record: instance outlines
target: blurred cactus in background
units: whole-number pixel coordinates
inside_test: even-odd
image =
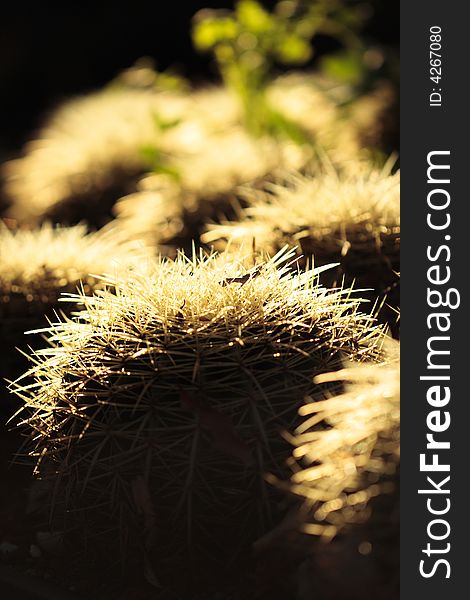
[[[134,189],[135,181],[152,166],[154,155],[150,161],[146,147],[165,149],[165,127],[158,125],[169,123],[181,115],[181,103],[185,101],[178,93],[112,86],[105,90],[67,102],[56,111],[39,133],[37,139],[26,146],[25,155],[4,165],[6,193],[11,203],[9,215],[20,222],[37,223],[50,219],[71,224],[85,219],[96,226],[101,226],[109,220],[111,208],[117,198]]]
[[[217,106],[225,115],[225,123],[212,128],[212,133],[201,138],[195,125],[198,121],[193,119],[193,129],[189,123],[178,126],[172,133],[173,137],[186,135],[193,140],[192,147],[173,153],[167,163],[178,176],[159,171],[142,178],[136,192],[120,199],[114,209],[119,224],[133,237],[144,239],[165,253],[174,256],[178,247],[190,251],[193,241],[198,243],[207,223],[239,218],[242,214],[238,209],[247,203],[247,194],[240,191],[240,184],[248,184],[254,188],[253,194],[266,183],[276,181],[284,171],[321,172],[321,161],[310,144],[300,146],[288,140],[275,140],[269,137],[257,138],[250,136],[240,124],[238,111],[229,94],[220,88],[200,90],[194,97],[207,108],[213,122],[217,119]],[[322,147],[321,158],[327,151],[329,159],[339,168],[349,164],[351,170],[368,158],[368,152],[361,146],[360,139],[367,131],[371,136],[381,102],[374,97],[365,96],[362,100],[366,114],[359,116],[359,103],[355,108],[357,120],[347,119],[340,114],[333,99],[316,87],[311,77],[294,73],[274,79],[268,93],[269,100],[294,122],[300,124],[309,137]],[[208,117],[201,113],[199,122],[204,123]],[[259,240],[259,247],[263,249],[263,240]]]
[[[20,229],[12,230],[3,225],[0,229],[0,297],[5,308],[12,315],[23,314],[22,310],[15,310],[15,299],[21,299],[25,302],[41,302],[47,304],[56,304],[61,292],[75,292],[77,285],[81,284],[83,291],[88,294],[100,283],[96,276],[118,269],[135,268],[147,253],[139,243],[126,241],[112,226],[98,232],[88,233],[84,224],[69,228],[45,224],[36,230]]]
[[[178,179],[160,173],[147,175],[139,183],[138,191],[119,200],[114,209],[117,217],[116,224],[131,237],[146,240],[149,245],[154,246],[167,255],[174,256],[179,248],[191,252],[192,243],[200,244],[199,239],[208,222],[220,220],[229,216],[236,217],[239,204],[238,185],[250,183],[257,187],[261,181],[271,178],[280,164],[302,166],[309,156],[287,145],[280,146],[267,139],[256,141],[239,128],[233,128],[227,132],[207,138],[201,148],[174,159],[172,164],[179,174]]]
[[[49,220],[69,224],[84,220],[97,228],[112,219],[115,201],[132,193],[151,190],[148,183],[138,184],[145,171],[163,177],[153,178],[158,192],[161,182],[169,182],[169,186],[190,190],[188,194],[182,193],[176,202],[193,214],[201,208],[200,223],[224,214],[233,198],[236,185],[265,177],[280,168],[301,169],[316,156],[310,142],[300,146],[288,140],[252,139],[242,126],[239,107],[229,92],[221,87],[204,88],[188,93],[187,88],[166,89],[144,86],[160,76],[148,67],[136,67],[120,75],[128,85],[114,83],[103,91],[70,101],[58,109],[40,132],[37,140],[26,145],[24,156],[5,164],[6,191],[11,203],[8,215],[20,223],[39,223]],[[273,80],[266,94],[270,104],[283,114],[338,165],[341,161],[368,157],[360,141],[367,135],[373,137],[378,114],[383,104],[382,96],[364,96],[364,110],[357,104],[354,108],[354,118],[346,118],[337,107],[337,100],[317,86],[313,77],[290,74]],[[155,240],[168,238],[167,234],[159,235],[160,219],[172,218],[172,201],[153,223]],[[200,225],[179,234],[186,247],[202,232]],[[215,195],[231,196],[230,201],[214,207],[207,213],[203,209]],[[124,212],[140,215],[139,196],[132,196],[131,207]],[[152,214],[160,210],[161,202],[156,201]],[[141,234],[140,229],[133,226],[132,234]],[[151,217],[147,223],[147,230],[153,226]]]

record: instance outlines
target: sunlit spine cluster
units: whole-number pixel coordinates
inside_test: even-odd
[[[307,402],[299,411],[303,421],[288,438],[294,447],[291,465],[293,473],[289,481],[277,484],[304,500],[298,512],[299,529],[309,535],[321,537],[324,541],[333,543],[312,548],[313,555],[323,555],[325,559],[325,571],[319,574],[316,584],[313,564],[307,575],[308,587],[321,589],[323,581],[330,586],[336,575],[331,563],[348,571],[347,577],[355,579],[350,571],[354,567],[362,569],[366,560],[368,585],[378,587],[376,593],[390,594],[398,587],[399,540],[400,401],[399,347],[388,342],[384,353],[385,359],[382,364],[370,365],[352,364],[337,372],[316,376],[316,383],[343,382],[343,387],[335,391],[325,400]]]
[[[10,302],[20,297],[26,302],[38,302],[46,304],[56,304],[62,291],[74,292],[80,283],[85,292],[90,292],[95,286],[99,286],[98,276],[118,269],[121,271],[145,266],[145,258],[149,256],[142,244],[128,240],[113,227],[108,227],[98,232],[88,233],[85,224],[72,227],[62,227],[45,224],[37,229],[10,229],[5,226],[0,227],[0,297],[6,311]]]
[[[56,312],[69,311],[72,305],[59,301],[63,293],[76,293],[78,286],[86,293],[90,293],[103,285],[98,276],[109,273],[145,268],[150,255],[141,243],[129,241],[113,228],[106,228],[96,233],[89,233],[84,225],[67,228],[45,224],[39,228],[31,230],[23,229],[10,230],[4,224],[0,229],[0,310],[1,322],[0,337],[3,347],[0,369],[2,377],[12,377],[19,365],[25,368],[22,357],[15,347],[25,349],[27,345],[39,343],[40,337],[25,336],[25,332],[46,326]]]
[[[383,296],[393,305],[398,306],[397,288],[400,268],[400,227],[399,172],[391,175],[388,166],[381,170],[357,162],[355,168],[347,167],[340,171],[324,166],[324,172],[306,176],[297,174],[285,175],[280,183],[268,183],[260,190],[245,188],[241,194],[247,206],[239,211],[237,220],[209,226],[201,240],[220,249],[238,252],[240,248],[258,248],[274,252],[285,244],[296,246],[303,261],[317,265],[337,263],[337,270],[327,273],[329,283],[341,282],[344,276],[348,284],[355,281],[358,288],[372,288],[371,299]],[[392,325],[397,319],[396,311],[388,315]]]
[[[305,420],[295,429],[295,435],[289,438],[295,447],[293,454],[298,466],[291,478],[291,490],[305,499],[310,520],[302,527],[305,532],[330,538],[334,537],[341,529],[364,519],[369,501],[383,492],[391,492],[395,489],[399,457],[399,407],[400,401],[398,355],[379,365],[352,366],[333,373],[316,376],[317,383],[340,381],[347,383],[344,390],[323,401],[306,403],[298,412]],[[384,515],[385,519],[394,516]]]

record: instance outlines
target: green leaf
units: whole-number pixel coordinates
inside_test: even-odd
[[[197,49],[201,51],[206,51],[211,49],[220,43],[231,40],[235,40],[239,33],[239,27],[236,21],[230,17],[206,17],[194,25],[193,34],[193,40]]]
[[[338,54],[324,57],[321,62],[321,67],[324,73],[329,77],[352,84],[358,83],[362,78],[364,71],[364,64],[362,54],[358,52],[346,52]]]
[[[152,117],[155,124],[158,130],[162,132],[166,131],[175,127],[181,123],[183,119],[179,118],[169,119],[164,119],[157,114],[158,113],[153,113]]]
[[[271,108],[268,113],[268,127],[271,134],[275,137],[283,137],[289,139],[299,145],[309,144],[309,145],[313,144],[313,140],[309,134],[299,125],[286,117],[281,113]]]
[[[155,85],[158,89],[172,91],[180,91],[184,92],[189,91],[189,83],[182,75],[168,71],[164,72],[160,72],[156,74],[156,81]]]
[[[181,175],[177,168],[163,163],[159,163],[153,168],[153,172],[159,174],[163,174],[168,176],[176,181],[181,181]]]
[[[281,38],[275,48],[277,57],[280,62],[287,64],[301,64],[309,60],[312,55],[312,49],[310,43],[306,40],[293,34],[288,34]]]
[[[237,3],[235,11],[237,18],[240,24],[250,32],[258,35],[273,31],[275,25],[275,21],[271,15],[255,0],[241,0]]]
[[[155,145],[148,144],[142,146],[139,150],[140,155],[146,164],[150,169],[153,165],[157,163],[160,158],[160,152]]]

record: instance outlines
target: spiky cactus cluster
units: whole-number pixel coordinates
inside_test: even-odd
[[[274,489],[264,481],[265,472],[284,474],[290,446],[280,437],[281,430],[293,428],[304,397],[323,398],[324,388],[311,382],[315,375],[339,368],[342,359],[375,360],[381,354],[382,330],[360,312],[349,290],[328,291],[318,285],[316,272],[299,273],[280,263],[293,256],[285,253],[251,269],[215,257],[159,261],[150,277],[136,274],[105,279],[113,291],[103,290],[92,296],[78,295],[76,299],[86,309],[73,319],[63,319],[48,329],[52,348],[36,353],[32,373],[36,383],[23,389],[18,381],[16,390],[24,400],[23,423],[29,433],[30,453],[37,458],[36,474],[50,481],[54,529],[68,532],[74,542],[87,540],[91,548],[106,538],[113,550],[134,548],[136,544],[170,568],[181,568],[181,559],[208,557],[223,562],[244,552],[283,513]]]
[[[357,164],[354,171],[348,168],[341,173],[329,169],[319,176],[291,176],[282,184],[267,184],[264,190],[245,190],[244,197],[248,206],[241,211],[240,220],[212,226],[201,238],[207,243],[216,242],[217,247],[226,247],[227,240],[235,250],[241,245],[250,248],[254,245],[263,250],[276,251],[285,244],[296,245],[304,257],[319,266],[335,262],[340,264],[337,270],[327,273],[326,284],[338,283],[345,275],[347,284],[355,280],[360,288],[372,288],[375,296],[387,294],[389,303],[398,306],[397,288],[400,265],[400,228],[399,173],[390,175],[387,169],[375,170],[363,165]],[[393,323],[396,319],[396,314],[388,315]]]
[[[332,538],[344,527],[364,518],[364,508],[370,499],[385,491],[390,491],[392,486],[387,483],[381,486],[380,478],[388,480],[396,474],[399,460],[399,429],[400,417],[399,368],[398,363],[390,364],[354,366],[334,373],[317,376],[317,382],[344,381],[348,383],[345,391],[326,400],[307,404],[300,408],[300,415],[307,418],[297,427],[295,436],[291,439],[296,446],[293,455],[302,466],[291,478],[293,491],[303,496],[312,507],[311,515],[313,522],[304,526],[306,532]]]
[[[135,190],[138,179],[147,171],[153,168],[152,157],[165,157],[173,171],[182,170],[182,179],[206,184],[210,178],[199,174],[201,168],[206,175],[209,168],[208,161],[213,161],[212,176],[222,167],[224,175],[233,167],[235,154],[244,165],[244,176],[235,183],[246,182],[259,173],[255,166],[265,161],[262,148],[258,148],[240,128],[236,103],[226,89],[216,87],[185,93],[117,86],[112,86],[101,91],[69,101],[59,108],[39,132],[37,138],[26,146],[23,157],[6,163],[3,168],[6,182],[5,191],[12,204],[9,211],[10,216],[21,222],[35,223],[50,219],[62,222],[72,223],[85,218],[96,225],[101,225],[111,217],[112,207],[117,199]],[[225,152],[230,167],[226,168],[221,157]],[[200,152],[205,153],[204,160],[196,160]],[[214,149],[221,145],[220,154]],[[191,164],[184,168],[189,158]]]
[[[15,309],[16,300],[33,303],[55,304],[62,292],[75,292],[80,283],[87,294],[98,282],[97,276],[114,271],[118,266],[121,270],[126,267],[136,267],[147,253],[137,242],[129,242],[114,228],[109,227],[97,232],[89,233],[83,224],[68,228],[45,224],[37,229],[10,229],[5,226],[0,227],[0,296],[4,314],[19,315],[23,312]]]
[[[193,165],[185,170],[197,177],[198,170],[208,171],[208,161],[213,160],[212,175],[226,171],[221,157],[228,153],[228,160],[243,148],[248,148],[247,154],[239,153],[239,162],[245,166],[243,176],[234,182],[239,183],[251,180],[254,165],[270,160],[284,166],[299,167],[299,161],[286,163],[278,160],[286,151],[258,146],[256,156],[248,141],[225,141],[218,136],[225,133],[230,137],[234,129],[248,135],[241,123],[240,109],[229,91],[222,87],[194,90],[170,90],[128,85],[126,76],[123,83],[111,85],[100,91],[68,101],[56,110],[38,133],[37,138],[26,145],[23,156],[4,164],[5,192],[10,201],[9,215],[20,222],[37,223],[49,219],[73,224],[85,218],[98,227],[111,218],[112,207],[118,198],[135,191],[138,178],[153,166],[151,155],[170,162],[171,169],[183,168],[188,154],[193,156]],[[350,159],[359,155],[361,146],[360,139],[364,130],[369,131],[372,125],[366,119],[346,119],[337,105],[338,98],[331,97],[318,83],[315,76],[291,76],[275,79],[269,87],[272,105],[303,129],[310,144],[330,152],[333,160]],[[214,148],[220,144],[224,146],[219,153],[212,151],[198,161],[196,157],[208,145]],[[304,147],[304,161],[311,153],[311,148]],[[371,108],[378,104],[373,96],[368,98]],[[231,142],[234,149],[227,153],[227,147]],[[207,177],[202,177],[201,184],[211,180]],[[367,115],[375,113],[373,109],[365,111]],[[147,69],[152,76],[157,79],[157,74]]]
[[[293,454],[296,464],[295,471],[288,486],[290,490],[304,499],[302,531],[320,536],[327,540],[336,539],[316,551],[318,555],[330,556],[337,568],[360,561],[360,554],[369,557],[366,577],[375,579],[374,585],[388,587],[397,585],[399,546],[399,471],[400,445],[400,378],[398,348],[390,345],[386,363],[378,365],[355,365],[337,372],[316,377],[316,382],[339,381],[347,382],[344,390],[323,401],[305,404],[299,412],[305,419],[297,428],[291,440],[295,447]],[[310,574],[313,589],[320,587],[320,580],[316,586],[315,560]],[[329,580],[330,588],[337,574],[324,572],[319,576]],[[321,570],[322,559],[317,557],[316,568]],[[354,575],[344,573],[346,580]]]
[[[41,222],[51,218],[69,223],[85,218],[100,225],[109,218],[112,206],[119,197],[134,190],[137,179],[151,167],[147,153],[153,149],[166,155],[200,146],[213,130],[230,127],[237,119],[236,105],[227,92],[218,88],[197,92],[190,95],[177,91],[168,91],[115,85],[97,92],[68,101],[57,109],[37,134],[37,138],[26,145],[23,156],[4,165],[5,191],[11,203],[9,215],[22,222]],[[174,123],[175,127],[159,127],[163,124]]]
[[[266,185],[264,190],[252,190],[247,187],[242,191],[248,205],[242,212],[240,221],[211,226],[203,239],[208,242],[217,242],[224,247],[223,239],[239,245],[246,243],[251,247],[252,239],[263,250],[276,251],[287,242],[296,243],[304,254],[315,256],[315,262],[322,264],[326,258],[340,258],[351,252],[362,250],[366,257],[374,251],[397,250],[400,220],[399,213],[399,174],[389,175],[387,171],[374,170],[357,162],[353,171],[350,167],[343,173],[328,169],[316,176],[286,175],[283,182]],[[387,235],[392,238],[387,245],[382,241]]]
[[[358,131],[342,122],[339,110],[333,100],[306,78],[291,76],[276,79],[269,91],[273,96],[272,102],[298,121],[299,126],[304,125],[310,144],[296,144],[291,141],[252,137],[240,126],[226,97],[216,89],[206,92],[206,99],[212,98],[212,104],[227,105],[225,125],[204,138],[195,136],[192,147],[172,158],[172,166],[179,175],[178,181],[161,174],[147,176],[140,181],[138,191],[118,201],[115,208],[119,223],[131,236],[145,239],[173,255],[179,247],[190,248],[191,241],[199,239],[207,223],[229,217],[237,218],[237,208],[246,201],[237,188],[243,184],[249,184],[256,189],[265,181],[272,181],[280,169],[300,171],[315,161],[315,147],[331,150],[333,141],[343,136],[338,146],[347,158],[357,157],[359,146],[357,141]],[[332,152],[332,159],[339,158]]]

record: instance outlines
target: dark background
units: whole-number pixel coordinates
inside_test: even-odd
[[[234,2],[226,0],[177,0],[151,3],[138,0],[121,4],[106,0],[92,2],[65,2],[47,5],[42,2],[4,4],[0,16],[0,160],[15,155],[49,111],[61,101],[75,94],[95,89],[108,82],[121,70],[132,65],[138,57],[147,56],[154,58],[157,68],[163,70],[171,66],[194,81],[215,79],[216,72],[210,57],[197,54],[193,48],[190,36],[191,17],[201,8],[231,8]],[[374,11],[364,32],[367,38],[387,46],[397,46],[399,37],[399,3],[391,0],[368,0]],[[332,49],[332,41],[324,37],[315,40],[316,57]],[[264,6],[271,6],[276,2],[264,0]]]

